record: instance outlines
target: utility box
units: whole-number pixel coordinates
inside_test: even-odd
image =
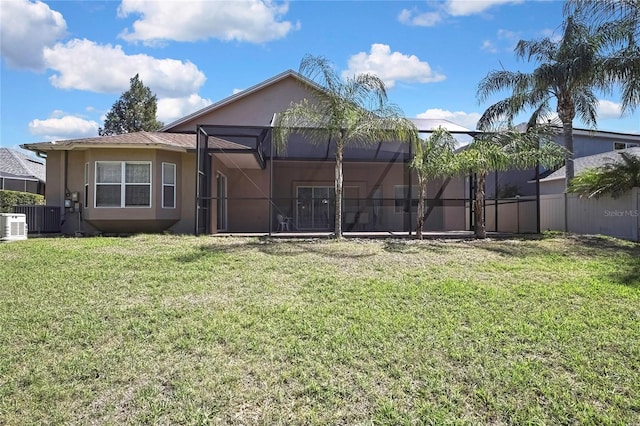
[[[28,229],[26,221],[26,215],[19,213],[0,213],[0,241],[8,241],[25,240],[27,239]]]

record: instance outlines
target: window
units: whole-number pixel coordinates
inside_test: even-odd
[[[172,163],[162,163],[162,208],[175,208],[176,204],[176,193],[175,189],[176,183],[176,165]]]
[[[614,142],[614,150],[620,150],[628,148],[636,147],[640,147],[640,144],[638,143],[632,143],[618,142]]]
[[[95,190],[95,207],[151,207],[151,162],[123,162],[103,161],[96,163]]]
[[[395,211],[397,213],[406,213],[410,211],[407,204],[408,191],[409,185],[394,185]],[[419,195],[419,191],[417,186],[412,186],[411,189],[411,195],[410,193],[411,201],[412,211],[416,211],[417,209]]]
[[[83,204],[85,208],[88,206],[89,202],[89,193],[88,195],[89,189],[89,163],[85,163],[84,176],[84,204]]]

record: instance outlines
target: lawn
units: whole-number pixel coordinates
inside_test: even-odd
[[[640,245],[606,238],[553,236],[497,241],[323,240],[281,241],[255,238],[140,235],[128,238],[33,239],[0,245],[0,424],[380,424],[640,424]]]

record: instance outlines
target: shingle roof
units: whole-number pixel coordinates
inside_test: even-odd
[[[577,175],[584,170],[602,166],[608,163],[620,161],[620,152],[627,152],[640,157],[640,147],[633,147],[622,150],[617,150],[584,157],[581,157],[574,159],[574,173]],[[539,180],[542,182],[561,179],[565,179],[565,168],[564,166],[543,179]]]
[[[8,148],[0,148],[0,176],[11,178],[32,179],[36,179],[45,183],[46,177],[46,171],[44,162],[42,160],[28,156],[16,150]]]
[[[185,133],[145,132],[126,133],[126,134],[49,142],[45,142],[21,145],[23,148],[35,151],[70,150],[76,147],[106,147],[119,146],[142,147],[155,147],[169,149],[187,150],[196,148],[196,135]],[[212,148],[234,150],[251,149],[246,146],[218,138],[213,137],[209,137],[209,146]]]

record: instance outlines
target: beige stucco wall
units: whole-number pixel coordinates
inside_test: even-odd
[[[97,149],[66,151],[66,162],[64,151],[50,151],[47,157],[47,180],[51,183],[46,186],[47,204],[63,206],[67,194],[78,192],[78,203],[74,203],[73,208],[64,208],[62,232],[70,234],[77,232],[92,233],[97,231],[108,232],[158,232],[173,226],[174,232],[193,232],[194,188],[195,175],[193,154],[155,149]],[[95,207],[95,161],[150,161],[152,170],[151,185],[151,207],[121,208],[113,208]],[[176,164],[176,208],[162,208],[162,166],[163,162]],[[88,205],[84,205],[85,163],[89,163]]]
[[[290,104],[312,96],[312,92],[292,76],[240,99],[216,109],[209,114],[192,119],[171,128],[171,132],[186,131],[196,131],[197,124],[222,125],[269,126],[275,113],[285,110]]]
[[[195,197],[196,161],[195,154],[189,153],[180,153],[180,161],[177,167],[177,182],[178,186],[177,198],[179,206],[179,221],[174,224],[170,229],[171,232],[183,234],[189,234],[194,233],[195,227]]]
[[[47,184],[45,190],[45,199],[47,204],[55,206],[62,206],[63,204],[64,193],[63,186],[63,178],[64,164],[63,160],[64,154],[62,151],[52,151],[47,154],[46,165],[46,178]]]

